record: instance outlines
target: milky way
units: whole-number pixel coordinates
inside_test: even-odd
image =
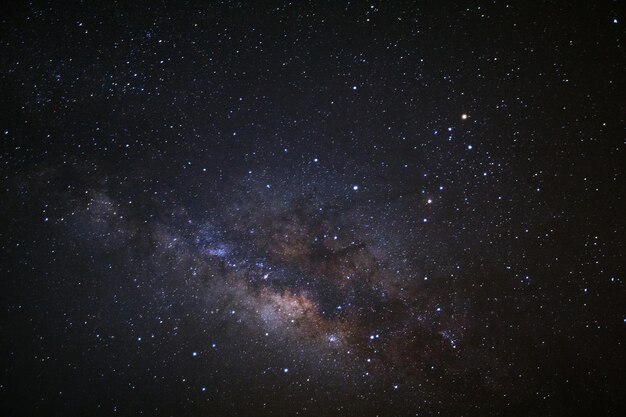
[[[2,289],[0,415],[295,416],[606,416],[623,414],[624,336],[624,132],[622,18],[614,2],[576,6],[554,2],[531,6],[500,3],[469,4],[349,3],[255,4],[188,2],[163,4],[25,5],[8,10],[2,21],[2,188],[1,195]]]

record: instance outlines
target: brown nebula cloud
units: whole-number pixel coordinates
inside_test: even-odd
[[[400,276],[390,267],[393,254],[387,253],[368,236],[360,232],[357,211],[329,204],[323,205],[313,199],[299,198],[277,206],[261,201],[238,210],[236,225],[241,231],[254,230],[252,242],[258,252],[265,253],[274,263],[288,266],[298,272],[285,286],[268,285],[257,291],[254,297],[255,309],[262,321],[271,329],[294,328],[311,340],[323,346],[337,347],[339,340],[344,351],[368,361],[376,360],[377,366],[401,369],[413,374],[442,361],[458,362],[464,334],[465,316],[445,311],[429,298],[430,294],[406,276]]]

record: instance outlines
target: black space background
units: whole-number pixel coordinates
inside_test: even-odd
[[[412,416],[416,415],[623,416],[626,318],[624,286],[625,180],[624,8],[619,2],[447,2],[29,2],[5,6],[0,21],[1,144],[0,163],[1,322],[0,415]],[[302,315],[296,330],[280,320],[265,323],[258,312],[286,294],[304,294],[315,310]],[[369,280],[346,289],[339,284],[346,267]],[[340,247],[316,245],[320,228],[337,234]],[[326,343],[328,328],[347,329],[340,349]],[[340,313],[326,311],[349,298],[353,306]],[[273,281],[264,285],[259,279],[269,264]],[[366,342],[372,332],[381,332],[381,346]],[[364,260],[376,260],[375,272],[362,267]],[[224,245],[227,255],[206,254]],[[378,296],[381,287],[403,289]]]

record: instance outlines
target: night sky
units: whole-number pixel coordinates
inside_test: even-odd
[[[16,2],[0,17],[0,283],[0,414],[4,416],[524,416],[626,416],[626,178],[626,101],[623,4],[617,1],[557,2],[462,1],[281,2],[191,1],[161,2]]]

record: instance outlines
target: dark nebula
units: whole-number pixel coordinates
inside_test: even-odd
[[[11,416],[574,416],[625,416],[625,167],[623,11],[616,2],[368,2],[138,2],[34,2],[6,7],[1,19],[2,169],[0,240],[2,246],[0,415]]]

